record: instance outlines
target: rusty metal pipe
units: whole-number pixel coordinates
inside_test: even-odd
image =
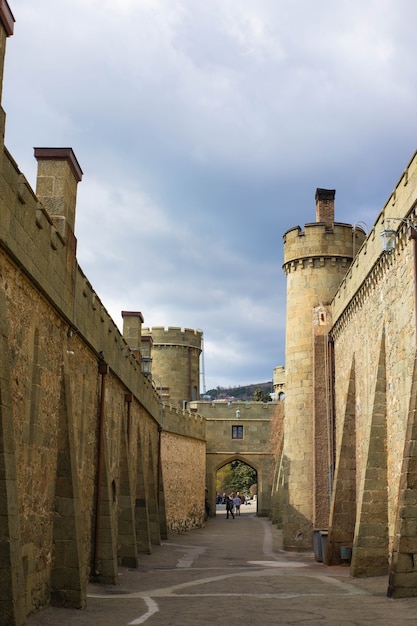
[[[131,393],[126,393],[125,396],[125,401],[127,404],[127,422],[126,426],[127,436],[127,440],[128,444],[130,443],[131,419],[131,404],[133,400],[133,394]]]
[[[417,345],[417,232],[414,227],[410,227],[408,232],[408,236],[413,242],[413,255],[414,277],[414,297],[415,319],[415,340]]]
[[[189,387],[189,401],[192,401],[193,399],[192,377],[192,350],[190,346],[188,349],[188,367]]]
[[[100,519],[101,499],[102,495],[101,490],[102,477],[103,457],[104,431],[104,410],[105,402],[106,376],[109,371],[109,366],[104,362],[99,362],[99,373],[101,376],[101,390],[98,423],[98,440],[97,461],[96,484],[95,518],[94,533],[93,559],[92,568],[92,575],[97,577],[100,573],[98,570],[99,544],[100,524]]]
[[[158,425],[158,451],[157,474],[157,497],[158,513],[159,515],[160,507],[160,486],[162,469],[161,464],[161,445],[162,431],[163,429],[161,425]]]

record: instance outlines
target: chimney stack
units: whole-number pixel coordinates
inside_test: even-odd
[[[73,236],[75,229],[77,186],[82,179],[83,174],[72,148],[34,148],[34,155],[38,162],[38,166],[36,186],[36,195],[48,212],[64,239],[67,240],[68,229]]]
[[[135,311],[122,311],[121,313],[123,320],[123,336],[129,346],[133,349],[139,350],[141,344],[142,338],[142,325],[144,321],[144,318],[141,312]]]
[[[328,226],[332,227],[334,222],[334,206],[335,190],[330,190],[317,188],[315,196],[316,204],[316,222],[324,223]]]
[[[2,95],[3,77],[4,66],[6,46],[6,41],[8,37],[13,35],[14,26],[15,20],[8,4],[6,0],[0,0],[0,104],[1,104]],[[0,107],[0,135],[1,145],[4,141],[5,127],[5,113],[1,106]]]

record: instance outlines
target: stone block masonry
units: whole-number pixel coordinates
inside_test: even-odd
[[[166,507],[162,466],[171,460],[161,458],[161,399],[151,380],[141,374],[140,351],[131,349],[131,336],[122,336],[77,262],[75,228],[77,186],[83,175],[72,148],[35,148],[38,170],[35,194],[6,148],[1,143],[0,176],[0,479],[0,626],[24,625],[27,615],[51,603],[68,607],[85,608],[88,580],[117,584],[119,566],[136,567],[142,552],[148,552],[166,536],[167,528],[189,526],[190,511]],[[178,460],[193,457],[196,467],[205,465],[204,421],[192,413],[178,409],[182,416],[165,414],[164,428],[167,438],[172,425],[177,463],[175,478],[185,484],[190,474]],[[197,471],[188,505],[194,508],[193,524],[201,523],[205,481],[204,472]],[[1,77],[6,39],[13,31],[13,18],[6,1],[0,1],[0,51]],[[3,141],[5,117],[1,111],[1,137]],[[136,349],[140,347],[140,328],[138,328]]]
[[[306,547],[317,525],[327,525],[328,539],[324,559],[327,564],[341,563],[341,548],[351,550],[351,574],[355,576],[389,575],[387,594],[391,597],[417,596],[415,558],[416,552],[416,416],[417,378],[416,374],[417,214],[417,152],[410,161],[368,235],[362,231],[358,240],[358,228],[333,222],[329,206],[333,192],[317,191],[318,205],[316,213],[321,222],[291,229],[284,236],[284,269],[287,275],[287,318],[285,428],[281,468],[282,483],[278,490],[285,547]],[[388,255],[381,247],[381,231],[395,230],[395,249]],[[330,482],[331,502],[325,491],[325,459],[321,450],[326,450],[334,477]],[[321,312],[327,319],[326,328],[320,326]]]
[[[388,256],[382,250],[380,233],[392,216],[414,222],[417,196],[417,165],[415,154],[379,216],[335,296],[332,305],[335,366],[336,433],[339,465],[346,464],[348,458],[357,459],[354,467],[356,508],[354,533],[349,544],[352,548],[352,575],[364,576],[390,573],[389,594],[394,597],[416,595],[409,568],[404,566],[414,553],[404,540],[408,533],[407,520],[416,516],[415,507],[403,507],[411,486],[410,468],[414,462],[413,448],[408,444],[413,440],[415,372],[415,347],[416,343],[413,244],[407,240],[407,224],[395,219],[398,232],[396,250]],[[330,519],[329,550],[334,554],[333,546],[349,535],[339,517],[334,519],[336,508]],[[348,450],[344,444],[348,419],[354,422],[356,436],[351,438]],[[350,370],[355,382],[354,398],[347,392],[348,382],[343,373]],[[335,493],[342,489],[347,476],[339,470],[335,483]]]

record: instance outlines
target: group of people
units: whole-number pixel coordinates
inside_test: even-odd
[[[235,516],[240,516],[240,508],[242,504],[246,504],[246,497],[238,492],[237,491],[236,496],[233,492],[229,495],[225,495],[226,513],[226,519],[230,518],[229,517],[229,513],[234,520]]]

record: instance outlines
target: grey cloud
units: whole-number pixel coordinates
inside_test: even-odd
[[[314,195],[316,187],[336,188],[336,220],[346,222],[365,221],[370,228],[416,147],[416,42],[414,30],[417,7],[411,0],[360,1],[341,3],[330,1],[217,0],[207,3],[161,0],[101,2],[94,0],[60,0],[59,9],[46,0],[38,0],[35,8],[31,2],[10,3],[16,18],[15,34],[7,43],[3,106],[7,113],[6,144],[34,186],[36,165],[31,152],[34,145],[72,145],[85,175],[79,188],[76,232],[81,266],[120,327],[121,309],[141,309],[147,324],[198,327],[205,332],[205,373],[208,386],[258,382],[272,377],[273,366],[284,363],[285,279],[282,270],[282,235],[290,227],[315,220]]]

